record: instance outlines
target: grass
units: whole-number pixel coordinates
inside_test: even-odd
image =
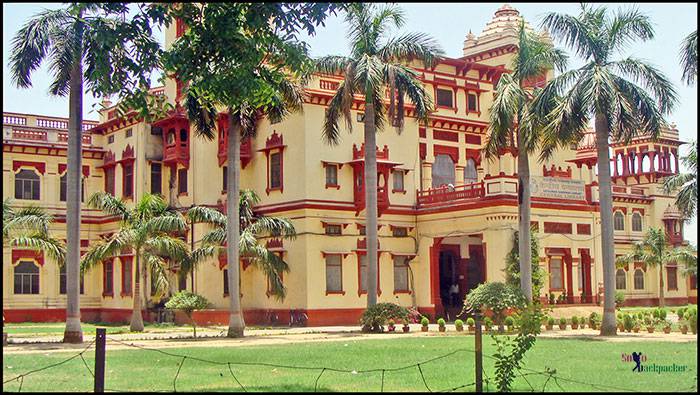
[[[350,338],[346,341],[247,347],[198,347],[165,349],[170,353],[224,362],[220,365],[165,355],[154,351],[133,349],[125,350],[107,350],[106,375],[106,388],[115,390],[172,391],[175,375],[177,391],[240,391],[225,362],[265,363],[311,367],[317,369],[295,369],[267,366],[231,365],[232,373],[248,391],[314,391],[316,382],[321,391],[380,391],[382,371],[359,374],[321,371],[322,367],[352,370],[385,369],[411,365],[461,349],[474,349],[473,337],[451,336],[418,338],[357,340]],[[559,381],[549,380],[546,391],[589,391],[604,390],[607,385],[621,390],[644,391],[690,391],[697,383],[697,343],[631,342],[607,342],[591,340],[553,339],[540,338],[525,359],[525,367],[539,371],[555,367]],[[22,389],[29,391],[88,391],[92,389],[92,377],[79,357],[62,365],[25,377]],[[445,358],[420,364],[426,383],[434,392],[474,382],[474,353],[462,351]],[[3,382],[19,374],[66,359],[73,352],[48,352],[44,354],[5,354],[3,360]],[[414,366],[404,370],[384,372],[384,391],[427,391],[418,368]],[[621,353],[641,352],[648,357],[648,364],[687,365],[689,370],[683,373],[632,373],[633,363],[621,361]],[[532,375],[515,380],[514,390],[529,391],[531,385],[540,391],[547,380],[546,376]],[[495,353],[491,338],[484,337],[484,364],[486,377],[494,377],[494,361],[485,356]],[[4,390],[17,391],[19,383],[15,381],[3,385]],[[93,352],[87,351],[85,357],[88,366],[94,367]],[[599,388],[562,380],[567,379],[596,384]],[[493,381],[487,389],[495,391]],[[474,386],[460,390],[473,391]]]
[[[2,330],[10,335],[35,336],[50,336],[63,335],[65,328],[65,323],[33,323],[27,322],[25,323],[19,323],[5,324]],[[83,331],[84,335],[94,335],[96,327],[103,327],[107,329],[107,334],[113,334],[130,333],[129,329],[129,325],[109,323],[81,323],[81,328]],[[155,323],[145,323],[145,332],[158,332],[179,331],[189,329],[191,332],[191,327],[183,326],[176,326],[172,324],[165,323],[161,324]]]

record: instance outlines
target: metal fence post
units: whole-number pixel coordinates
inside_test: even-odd
[[[483,392],[483,386],[482,377],[483,373],[482,354],[482,333],[481,318],[478,311],[475,314],[475,392]]]
[[[99,393],[104,393],[105,373],[106,338],[106,328],[96,328],[96,346],[95,351],[94,392]]]

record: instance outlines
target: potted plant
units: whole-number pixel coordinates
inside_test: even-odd
[[[696,335],[697,333],[697,311],[691,312],[686,311],[686,320],[687,320],[691,330],[692,334]]]
[[[639,332],[641,328],[639,322],[640,321],[635,320],[635,322],[632,330],[633,330],[634,333],[639,333]]]
[[[598,314],[596,312],[592,312],[589,316],[589,327],[592,329],[596,329],[597,327],[597,323],[599,318]]]
[[[577,329],[578,329],[578,317],[574,316],[573,316],[570,321],[571,321],[571,326],[572,330]]]
[[[406,333],[410,331],[410,328],[409,323],[407,319],[404,319],[403,321],[403,325],[402,329],[404,333]]]
[[[461,319],[457,319],[456,321],[455,319],[455,328],[457,332],[462,332],[464,329],[464,323]]]
[[[671,329],[672,329],[671,323],[669,320],[665,320],[663,329],[664,333],[669,334],[671,333]]]
[[[567,327],[567,322],[566,318],[562,317],[559,321],[559,327],[561,330],[565,330]]]
[[[552,317],[548,317],[546,327],[547,330],[552,330],[555,322],[555,319]]]
[[[395,332],[395,321],[393,319],[389,319],[391,320],[388,320],[388,331],[391,332]]]
[[[631,315],[627,314],[625,314],[622,319],[623,325],[623,329],[629,333],[630,332],[631,332],[634,326],[634,320]]]
[[[493,324],[493,322],[491,318],[486,316],[483,322],[485,331],[490,331]]]
[[[584,316],[580,316],[582,317],[579,317],[579,321],[580,329],[584,329],[586,325],[586,318]]]
[[[437,321],[439,328],[439,332],[445,332],[446,330],[445,324],[445,320],[443,318],[439,318]]]
[[[679,327],[682,334],[687,334],[688,330],[688,326],[684,321],[681,325],[680,323],[680,327]]]
[[[549,293],[549,304],[554,305],[555,303],[555,297],[553,293]]]
[[[474,332],[475,330],[475,320],[471,317],[470,316],[467,320],[468,329],[470,332]]]
[[[429,321],[427,317],[423,316],[421,319],[421,331],[424,332],[428,332],[428,329]]]
[[[505,318],[505,323],[507,327],[508,331],[512,331],[514,326],[515,322],[512,316],[509,316]]]

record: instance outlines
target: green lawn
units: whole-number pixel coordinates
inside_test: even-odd
[[[19,323],[5,324],[2,330],[10,335],[15,334],[25,336],[50,336],[63,335],[65,328],[65,323]],[[81,323],[81,327],[85,335],[94,335],[96,327],[102,327],[106,328],[108,334],[129,333],[129,325],[106,323]],[[176,330],[186,330],[192,327],[181,327],[170,324],[157,324],[145,323],[145,332],[164,332]]]
[[[540,339],[525,359],[527,368],[542,371],[547,367],[557,369],[557,377],[636,391],[690,391],[697,383],[697,343],[625,342],[606,342],[590,340]],[[293,344],[277,346],[184,348],[164,350],[172,353],[224,362],[250,362],[356,370],[395,368],[415,364],[460,349],[474,349],[473,336],[446,336],[384,340],[376,339],[318,343]],[[146,391],[172,391],[174,378],[183,359],[145,350],[107,350],[106,388],[115,390]],[[231,365],[234,375],[248,391],[312,391],[321,369],[306,370],[281,367]],[[87,391],[92,389],[92,378],[79,357],[63,365],[39,372],[24,379],[22,391]],[[474,382],[474,354],[465,350],[445,358],[420,365],[428,386],[435,392]],[[227,366],[185,359],[177,380],[177,391],[240,391],[230,373]],[[379,391],[381,387],[381,372],[355,374],[325,371],[318,380],[318,389],[325,391]],[[44,354],[5,354],[3,362],[3,382],[21,373],[63,360],[73,353],[48,352]],[[384,391],[427,391],[416,366],[404,370],[384,372]],[[647,363],[688,365],[686,373],[632,373],[633,363],[621,361],[621,354],[634,351],[648,355]],[[558,380],[559,386],[550,379],[546,391],[597,391],[589,385]],[[530,391],[525,379],[540,392],[546,380],[544,376],[532,375],[516,380],[515,390]],[[484,357],[486,376],[493,377],[493,361]],[[494,350],[489,337],[485,337],[485,354],[491,354]],[[87,352],[84,357],[92,370],[94,365],[93,352]],[[4,390],[18,390],[18,382],[3,384]],[[495,390],[492,383],[488,390]]]

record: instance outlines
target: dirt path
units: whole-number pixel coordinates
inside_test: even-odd
[[[292,333],[278,330],[274,333],[268,333],[247,333],[245,338],[231,339],[219,337],[200,338],[196,340],[179,338],[173,339],[162,338],[148,339],[130,339],[125,335],[108,335],[108,341],[107,346],[109,350],[117,350],[130,349],[136,346],[159,349],[191,347],[238,347],[303,343],[314,342],[371,340],[378,339],[396,339],[409,337],[460,336],[471,336],[471,334],[455,332],[454,327],[448,324],[448,333],[438,333],[436,325],[431,325],[430,332],[425,333],[420,331],[420,325],[412,325],[410,333],[401,333],[364,334],[357,331],[357,327],[324,327],[326,331],[310,333],[307,331],[320,328],[295,328]],[[600,337],[597,331],[588,329],[578,330],[555,330],[542,332],[540,338],[581,339],[618,342],[638,341],[697,342],[697,336],[691,334],[683,335],[677,332],[670,335],[662,333],[621,333],[616,337]],[[85,349],[92,338],[88,338],[84,344],[80,345],[57,343],[39,343],[13,344],[3,347],[3,354],[14,354],[60,352],[73,352]],[[303,329],[308,332],[302,334]]]

